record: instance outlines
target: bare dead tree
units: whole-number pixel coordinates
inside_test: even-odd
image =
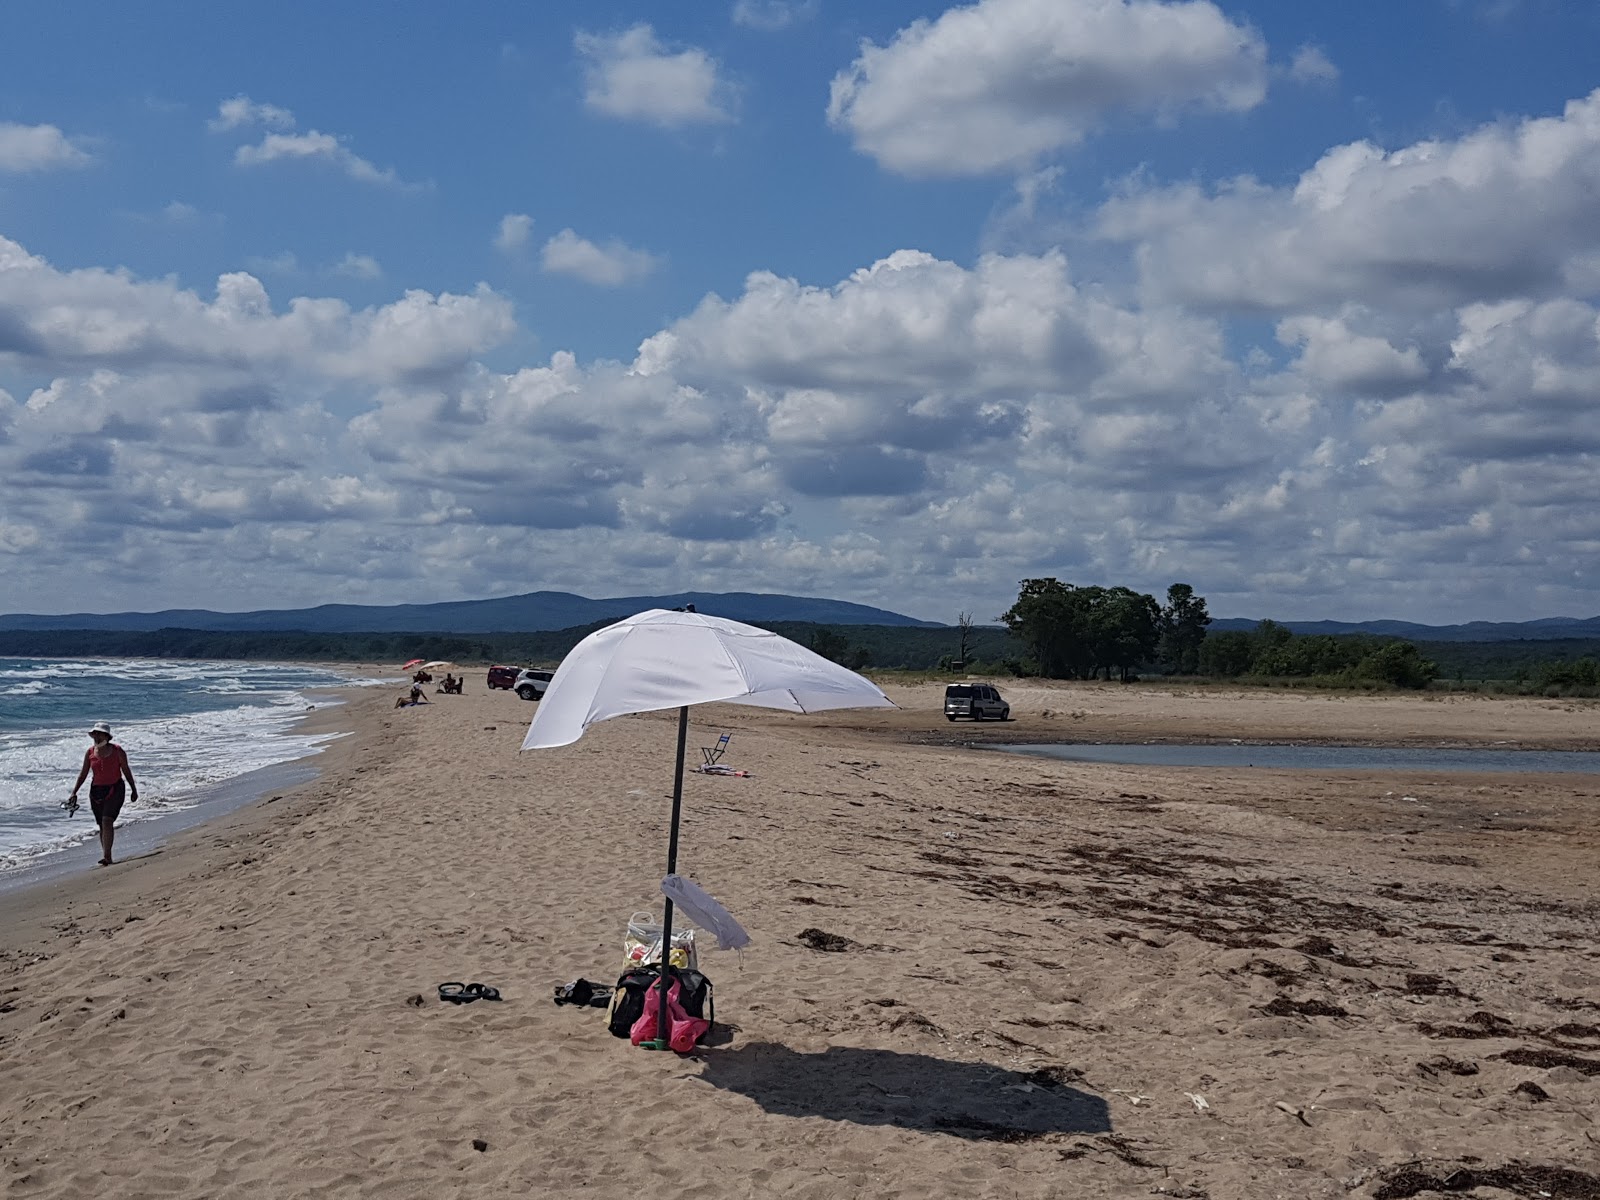
[[[974,622],[973,615],[969,610],[958,613],[959,643],[959,653],[958,658],[964,669],[967,660]]]

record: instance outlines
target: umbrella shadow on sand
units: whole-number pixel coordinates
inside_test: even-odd
[[[947,1060],[921,1054],[833,1045],[821,1053],[803,1053],[777,1043],[756,1042],[706,1054],[701,1078],[718,1088],[748,1096],[768,1112],[791,1116],[813,1116],[865,1125],[884,1125],[946,1134],[967,1139],[1023,1143],[1058,1134],[1101,1134],[1113,1129],[1106,1100],[1065,1083],[1055,1071],[1021,1073],[989,1064]]]

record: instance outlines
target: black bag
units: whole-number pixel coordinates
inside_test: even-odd
[[[619,978],[614,990],[608,1015],[608,1028],[615,1037],[629,1038],[633,1025],[644,1012],[647,995],[657,980],[657,974],[653,968],[637,967],[626,970]]]
[[[708,1020],[714,1024],[714,1011],[713,988],[711,981],[698,970],[690,969],[674,969],[674,974],[680,985],[679,999],[686,1013],[691,1017]]]
[[[658,975],[655,967],[637,967],[626,970],[618,980],[612,998],[608,1018],[608,1028],[614,1036],[626,1038],[631,1036],[632,1025],[643,1015],[647,1003],[659,1004],[659,994],[656,990]],[[679,984],[679,1002],[689,1016],[714,1022],[714,1005],[711,981],[698,970],[671,968],[671,974]]]

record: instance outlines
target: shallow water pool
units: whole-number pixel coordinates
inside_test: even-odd
[[[1171,767],[1261,768],[1319,770],[1370,770],[1433,772],[1600,773],[1600,751],[1453,749],[1310,745],[1214,744],[1062,744],[998,746],[1009,752],[1076,761]]]

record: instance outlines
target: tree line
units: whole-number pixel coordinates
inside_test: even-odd
[[[1375,683],[1404,688],[1426,688],[1439,674],[1438,664],[1424,657],[1416,645],[1406,640],[1365,635],[1297,635],[1282,625],[1267,619],[1251,631],[1223,631],[1208,636],[1198,655],[1199,674],[1210,677],[1320,678],[1351,685]]]
[[[1023,580],[1016,603],[1000,619],[1027,651],[1021,671],[1050,678],[1131,680],[1140,671],[1229,679],[1315,677],[1357,686],[1367,683],[1423,689],[1439,675],[1439,667],[1406,640],[1358,635],[1298,635],[1270,619],[1249,631],[1207,632],[1210,619],[1205,599],[1186,583],[1172,583],[1163,602],[1124,586],[1078,586],[1049,577]]]
[[[1363,635],[1297,635],[1270,620],[1249,631],[1208,632],[1204,598],[1176,584],[1163,604],[1125,588],[1027,587],[1025,582],[1008,624],[911,627],[775,622],[763,626],[857,669],[950,670],[957,659],[970,674],[1041,675],[1057,670],[1059,678],[1130,677],[1136,672],[1234,679],[1307,678],[1354,685],[1425,686],[1425,678],[1461,684],[1492,681],[1512,690],[1540,693],[1588,694],[1600,687],[1600,640],[1414,643]],[[169,629],[144,632],[72,631],[0,631],[0,657],[141,657],[174,659],[401,663],[413,657],[448,660],[465,666],[495,663],[553,666],[583,637],[608,621],[556,631],[499,634],[246,632]],[[1087,631],[1088,645],[1062,644],[1049,640]]]
[[[1205,601],[1188,584],[1174,583],[1168,589],[1164,606],[1151,595],[1125,587],[1079,586],[1048,577],[1023,580],[1017,602],[999,618],[1028,654],[1022,665],[1027,673],[1053,678],[1089,679],[1117,677],[1126,682],[1142,667],[1154,667],[1173,674],[1195,674],[1210,620]]]

